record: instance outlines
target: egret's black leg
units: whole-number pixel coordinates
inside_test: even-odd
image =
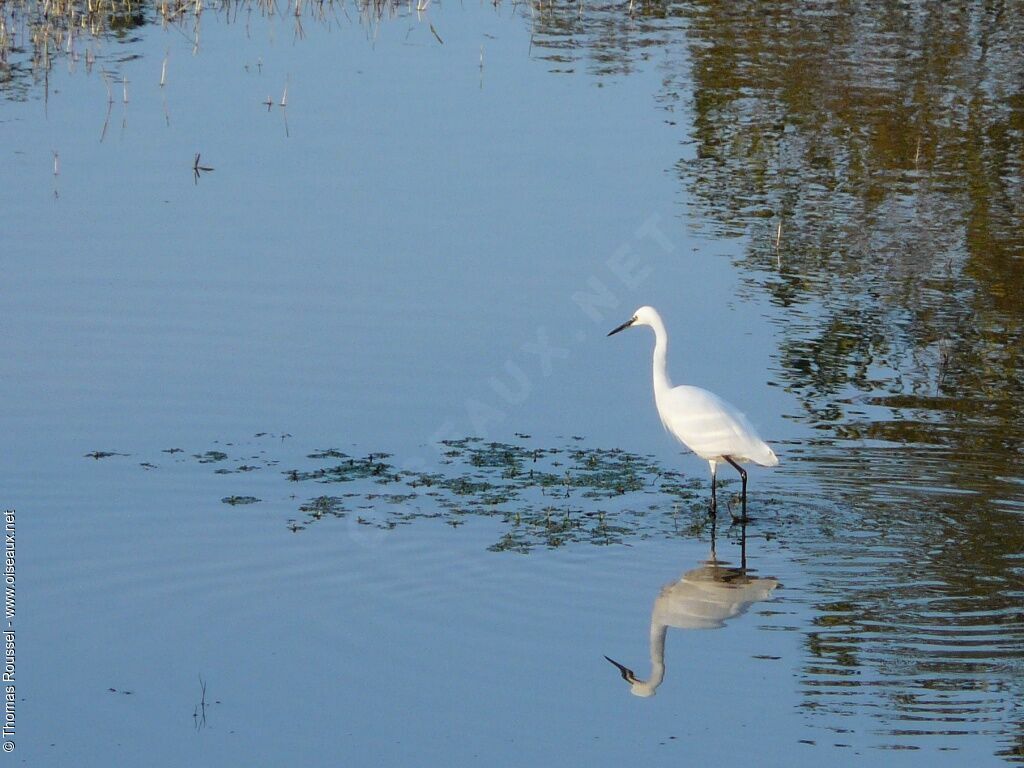
[[[746,471],[736,462],[729,456],[723,456],[740,474],[742,483],[741,499],[742,507],[742,513],[741,520],[746,521],[747,519],[746,504],[746,497],[747,475]]]

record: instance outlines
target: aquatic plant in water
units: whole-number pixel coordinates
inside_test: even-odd
[[[282,471],[282,498],[300,499],[285,526],[294,533],[310,529],[314,524],[346,518],[362,525],[388,530],[417,521],[440,520],[455,528],[474,520],[497,520],[502,530],[490,550],[526,553],[537,547],[556,548],[578,543],[606,546],[654,536],[693,536],[706,525],[707,511],[703,478],[689,478],[660,466],[653,458],[617,449],[591,448],[575,437],[571,445],[553,447],[531,445],[529,436],[517,434],[515,442],[495,442],[473,437],[441,441],[437,467],[411,470],[392,462],[392,455],[381,451],[358,455],[335,448],[317,449]],[[187,454],[178,447],[161,451],[174,461],[218,466],[212,472],[230,478],[236,489],[220,501],[233,507],[261,503],[262,499],[237,487],[249,475],[279,465],[281,460],[268,455],[272,444],[254,454],[231,456],[227,450],[242,448],[231,443],[217,443],[219,448]],[[311,484],[336,486],[339,491],[302,494],[296,487]],[[93,458],[129,455],[97,451],[86,455]],[[140,464],[150,470],[160,469],[156,460]],[[276,439],[284,436],[259,433],[256,439]],[[772,507],[772,500],[761,500],[762,505]]]

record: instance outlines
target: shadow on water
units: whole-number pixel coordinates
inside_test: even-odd
[[[646,679],[639,679],[631,669],[606,656],[607,660],[618,669],[622,677],[630,686],[630,693],[640,697],[654,696],[666,676],[665,642],[668,629],[721,629],[730,620],[742,615],[756,602],[768,600],[779,585],[777,579],[754,577],[752,569],[748,569],[746,555],[747,525],[740,524],[740,566],[736,567],[718,559],[716,549],[716,526],[711,525],[711,552],[709,558],[697,567],[684,573],[678,580],[662,587],[653,605],[650,623],[650,647],[651,673]]]

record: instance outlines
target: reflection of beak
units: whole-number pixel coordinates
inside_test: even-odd
[[[631,318],[630,320],[617,327],[608,333],[607,336],[613,335],[631,326],[635,322],[636,318]]]
[[[623,679],[632,685],[637,681],[634,672],[630,669],[610,658],[606,656],[604,658],[616,667],[617,667]]]

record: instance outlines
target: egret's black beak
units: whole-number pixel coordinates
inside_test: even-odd
[[[637,680],[632,670],[606,656],[604,658],[616,667],[617,667],[623,679],[631,684]]]
[[[607,336],[613,335],[631,326],[636,320],[635,316],[628,321],[617,327],[608,333]]]

